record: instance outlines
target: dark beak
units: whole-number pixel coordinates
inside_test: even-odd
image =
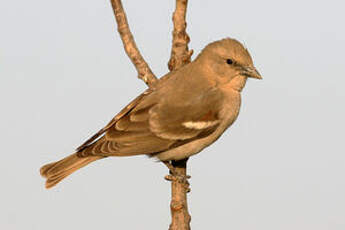
[[[263,79],[262,78],[261,74],[257,71],[255,67],[247,66],[249,67],[244,67],[241,74],[247,77],[259,79]]]

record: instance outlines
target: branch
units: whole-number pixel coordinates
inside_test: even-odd
[[[112,7],[114,12],[117,23],[119,33],[123,43],[125,51],[132,62],[135,66],[138,73],[138,78],[142,79],[150,88],[157,80],[157,79],[144,59],[140,53],[137,47],[132,34],[129,28],[128,22],[122,5],[121,0],[111,0]]]
[[[190,225],[191,217],[189,213],[188,214],[187,194],[190,190],[188,180],[191,176],[187,176],[186,171],[188,158],[183,160],[177,161],[172,161],[172,164],[165,162],[170,170],[170,174],[164,178],[171,181],[171,191],[172,197],[170,207],[172,217],[172,221],[169,227],[169,230],[190,230]]]
[[[172,198],[170,206],[172,218],[172,222],[170,225],[169,230],[190,230],[190,226],[189,226],[191,218],[188,212],[187,199],[187,193],[189,190],[189,184],[187,180],[189,178],[186,174],[187,163],[188,159],[186,159],[179,161],[172,161],[172,164],[167,164],[170,170],[170,174],[165,179],[171,180],[172,186],[171,190],[172,194]],[[129,57],[136,68],[138,73],[138,78],[142,79],[148,86],[152,87],[157,80],[150,68],[141,55],[136,45],[132,34],[129,28],[128,22],[122,5],[121,0],[111,0],[112,7],[114,12],[118,27],[118,31],[122,40],[126,52]],[[175,70],[190,62],[193,51],[188,49],[189,37],[186,31],[186,12],[188,0],[176,0],[176,8],[173,17],[173,22],[174,26],[171,56],[168,65],[170,71]]]
[[[186,28],[187,24],[185,18],[186,20],[186,12],[187,8],[188,0],[176,0],[176,8],[173,14],[173,25],[174,23],[173,37],[171,55],[168,65],[170,71],[176,70],[184,65],[189,63],[191,61],[191,57],[193,53],[193,50],[188,50],[188,44],[190,40],[189,36],[186,32]]]
[[[170,170],[170,174],[165,178],[171,181],[171,202],[170,206],[172,218],[172,221],[169,227],[169,230],[190,230],[190,225],[191,217],[188,212],[187,197],[187,193],[189,190],[189,184],[187,180],[189,177],[186,172],[188,158],[180,161],[172,161],[171,165],[167,164]],[[173,14],[173,22],[174,26],[171,56],[168,65],[170,71],[178,69],[187,64],[191,61],[192,50],[188,50],[188,44],[190,39],[186,31],[186,13],[188,0],[176,0],[176,8]]]

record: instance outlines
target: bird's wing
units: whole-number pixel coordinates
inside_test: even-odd
[[[101,155],[106,156],[112,155],[117,156],[127,156],[141,154],[155,155],[156,154],[189,142],[200,136],[205,136],[212,132],[217,126],[219,122],[218,116],[220,97],[219,92],[215,90],[210,90],[194,98],[186,98],[182,101],[179,101],[179,97],[171,98],[173,97],[163,97],[158,93],[153,92],[141,98],[133,107],[117,118],[115,117],[110,125],[106,126],[103,132],[106,134],[96,141],[81,149],[78,153],[79,156]]]
[[[81,151],[92,144],[93,142],[99,138],[110,128],[119,120],[124,116],[130,112],[134,107],[138,105],[138,104],[146,95],[150,94],[151,90],[152,89],[147,89],[147,90],[132,101],[115,116],[105,127],[100,130],[76,149],[79,153]]]
[[[196,96],[192,96],[192,98],[188,98],[180,97],[164,99],[150,110],[150,117],[149,121],[150,129],[156,136],[163,138],[175,140],[184,140],[193,138],[205,130],[218,125],[220,121],[218,117],[218,113],[220,109],[221,97],[222,99],[221,93],[215,89],[211,89]]]

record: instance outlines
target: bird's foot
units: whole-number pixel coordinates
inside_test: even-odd
[[[165,176],[165,179],[169,181],[175,181],[179,183],[184,185],[185,188],[187,193],[191,191],[190,186],[189,188],[190,184],[188,180],[189,179],[192,177],[189,175],[181,175],[174,167],[170,162],[163,162],[169,169],[170,174]]]

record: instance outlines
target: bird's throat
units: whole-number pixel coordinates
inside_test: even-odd
[[[247,77],[243,76],[237,76],[234,78],[229,82],[229,86],[235,90],[239,92],[241,92],[244,87],[246,83]]]

